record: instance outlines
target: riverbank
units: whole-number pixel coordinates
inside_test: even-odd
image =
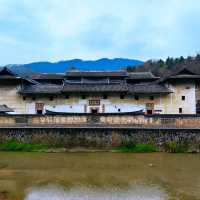
[[[0,150],[6,150],[13,149],[31,151],[54,151],[58,152],[71,150],[79,148],[89,150],[93,150],[112,151],[117,149],[123,151],[124,151],[124,147],[131,144],[132,146],[129,151],[131,151],[135,146],[140,145],[152,145],[155,150],[159,152],[170,152],[174,153],[185,152],[195,153],[196,152],[200,152],[200,130],[184,130],[178,129],[170,130],[134,129],[69,129],[65,128],[61,129],[50,128],[32,129],[22,129],[24,128],[15,129],[10,128],[8,129],[0,129]],[[20,142],[25,144],[17,146],[4,145],[6,143],[13,140]],[[1,143],[3,146],[1,149]]]
[[[50,145],[46,144],[41,144],[27,143],[20,141],[19,141],[12,139],[13,140],[8,140],[3,143],[0,143],[0,151],[5,151],[12,152],[10,151],[17,152],[35,152],[56,153],[62,153],[67,152],[71,153],[84,152],[96,153],[94,152],[102,152],[123,153],[148,153],[159,152],[159,149],[153,144],[134,144],[133,142],[125,144],[123,144],[117,147],[107,148],[100,148],[102,149],[87,147],[89,148],[79,147],[70,148],[60,147],[51,147]],[[166,144],[165,152],[172,153],[197,153],[195,152],[189,152],[187,148],[183,146],[181,146],[173,142],[171,142]]]

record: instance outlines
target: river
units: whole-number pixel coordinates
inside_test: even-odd
[[[143,154],[123,153],[32,153],[10,152],[0,152],[0,200],[196,200],[200,199],[200,154],[178,154],[156,153]]]

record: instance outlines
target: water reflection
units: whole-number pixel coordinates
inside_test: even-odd
[[[29,190],[27,195],[24,200],[167,200],[169,199],[167,193],[161,188],[157,186],[153,186],[137,185],[138,186],[133,186],[127,189],[114,188],[110,189],[102,189],[91,187],[84,188],[82,187],[76,188],[66,189],[62,187],[56,186],[36,187]]]
[[[200,154],[162,154],[158,153],[150,154],[91,153],[60,153],[52,154],[42,153],[0,152],[0,200],[58,200],[110,200],[139,200],[199,200],[200,194]],[[50,183],[55,186],[49,186]]]

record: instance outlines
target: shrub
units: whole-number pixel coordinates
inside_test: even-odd
[[[148,144],[137,144],[135,145],[130,146],[128,145],[119,147],[116,149],[120,152],[130,152],[139,153],[143,153],[156,152],[156,147],[154,145]]]
[[[127,148],[131,148],[135,147],[136,144],[132,141],[125,141],[127,142],[123,142],[122,146]]]
[[[181,144],[179,144],[175,141],[170,141],[165,144],[165,149],[167,152],[174,153],[183,153],[187,151],[187,147]]]
[[[5,151],[36,151],[48,149],[48,145],[44,144],[31,144],[20,142],[16,140],[9,140],[4,143],[0,144],[0,150]]]
[[[146,153],[151,152],[156,152],[156,147],[154,145],[148,144],[139,144],[135,146],[134,151],[135,152],[141,153],[145,153],[146,151]]]

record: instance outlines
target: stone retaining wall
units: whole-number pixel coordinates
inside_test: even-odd
[[[113,114],[89,115],[81,114],[70,114],[68,115],[4,115],[0,116],[0,143],[4,142],[11,139],[16,139],[20,141],[31,143],[43,143],[48,144],[52,147],[60,147],[71,148],[76,147],[99,148],[106,149],[131,143],[134,144],[148,143],[153,144],[161,151],[168,151],[166,146],[171,143],[182,146],[191,152],[200,152],[200,117],[196,115],[160,115],[148,116],[141,114],[136,115],[130,114],[123,114],[119,115]]]
[[[42,143],[50,145],[51,148],[58,147],[72,148],[77,147],[92,148],[105,149],[109,149],[118,146],[129,144],[152,144],[156,146],[160,151],[168,151],[167,146],[171,141],[177,144],[187,148],[187,151],[192,152],[200,152],[200,130],[165,130],[131,129],[81,129],[51,128],[25,128],[27,129],[19,128],[0,128],[0,143],[4,142],[11,139],[15,139],[19,141],[30,143]]]

